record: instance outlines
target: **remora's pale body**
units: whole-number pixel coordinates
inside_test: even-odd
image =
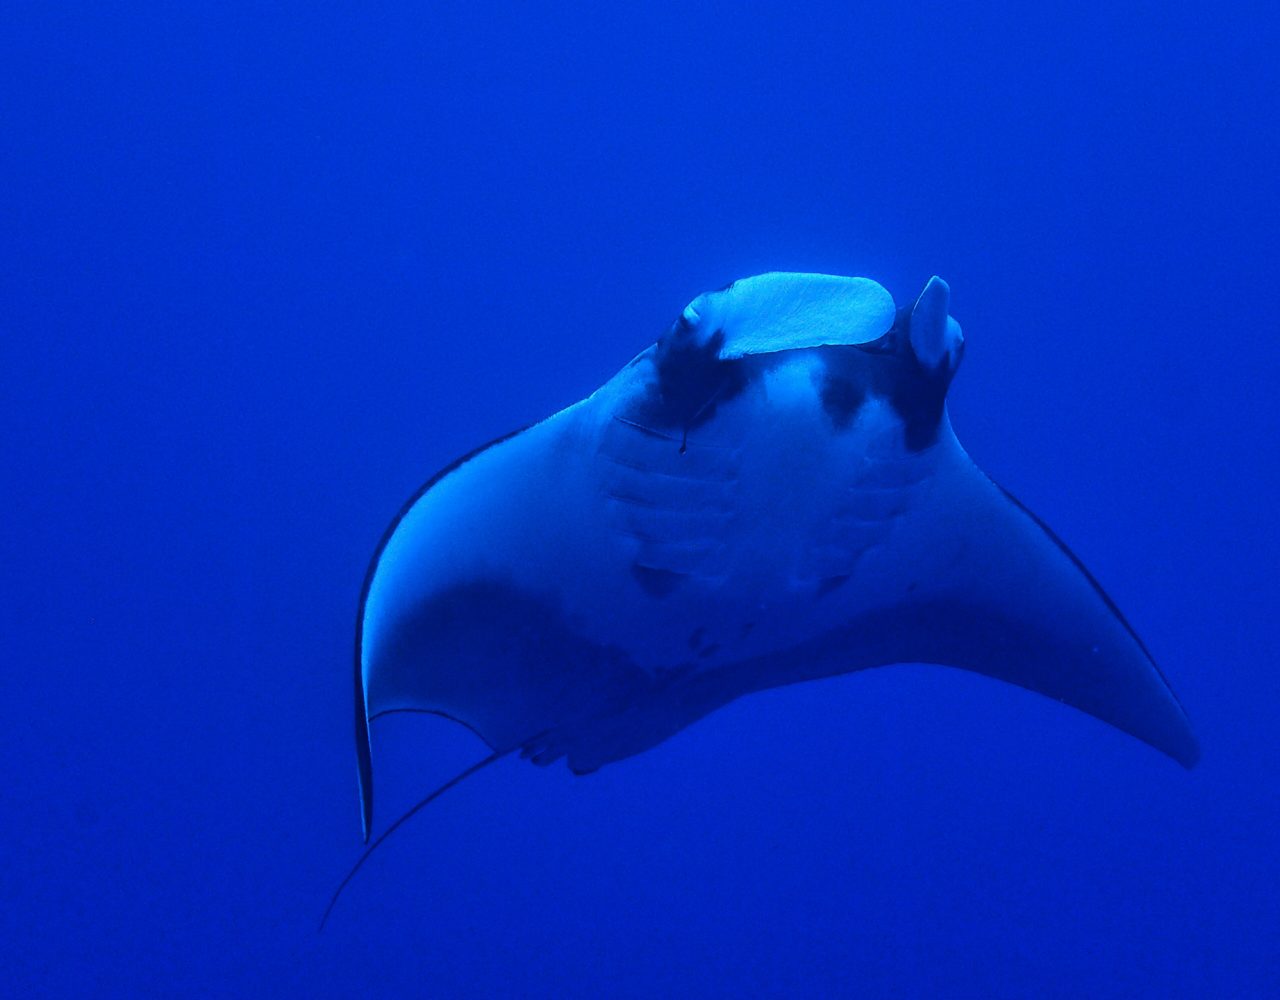
[[[947,315],[948,288],[935,277],[911,309],[896,309],[887,291],[868,279],[768,273],[697,298],[665,336],[589,398],[459,461],[422,489],[389,531],[370,568],[360,609],[356,662],[357,740],[367,836],[373,812],[368,719],[395,709],[437,712],[468,725],[495,751],[520,750],[540,764],[562,758],[582,773],[649,748],[708,712],[750,691],[896,662],[927,662],[976,670],[1061,700],[1127,731],[1190,766],[1199,754],[1184,713],[1141,642],[1086,570],[1046,527],[977,468],[953,435],[943,401],[964,347],[958,324]]]

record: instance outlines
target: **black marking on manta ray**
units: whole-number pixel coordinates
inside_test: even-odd
[[[822,598],[840,587],[850,579],[850,574],[840,574],[826,577],[819,583],[816,594],[816,598]]]
[[[670,596],[680,584],[688,578],[688,574],[676,572],[672,570],[650,567],[636,562],[631,565],[632,574],[645,592],[656,599],[663,599]]]
[[[719,355],[725,341],[725,332],[719,328],[701,343],[676,341],[664,350],[665,338],[659,341],[659,351],[655,361],[657,380],[649,386],[641,407],[651,421],[682,430],[686,434],[713,419],[719,405],[733,400],[747,387],[748,379],[746,367],[737,359],[721,360]],[[683,313],[671,330],[687,332],[691,327]]]
[[[988,480],[1013,504],[1031,519],[1085,577],[1101,600],[1139,647],[1185,716],[1185,711],[1172,686],[1146,645],[1109,595],[1080,559],[1048,525],[1013,494],[989,476]]]
[[[823,381],[820,391],[821,404],[837,431],[842,431],[850,426],[866,401],[867,395],[865,387],[857,384],[851,379],[833,375],[829,371]]]
[[[902,421],[905,447],[912,452],[922,451],[935,443],[953,368],[945,366],[937,371],[926,369],[916,358],[910,346],[910,308],[898,309],[893,326],[885,335],[870,343],[830,348],[821,354],[826,369],[819,387],[821,404],[836,431],[844,431],[853,426],[859,413],[872,396],[887,400]]]
[[[920,452],[935,443],[944,406],[945,385],[935,393],[923,393],[914,387],[899,387],[889,400],[904,421],[904,438],[906,446],[911,452]]]
[[[690,635],[687,641],[690,648],[700,659],[707,659],[718,653],[722,644],[709,638],[707,625],[699,625]]]
[[[362,816],[364,823],[364,837],[367,844],[372,826],[372,765],[361,656],[363,641],[363,623],[368,596],[380,560],[392,536],[412,507],[436,485],[449,475],[489,449],[507,441],[536,426],[543,421],[535,422],[507,433],[476,448],[445,466],[424,483],[406,502],[385,530],[375,549],[363,581],[358,603],[354,655],[355,733],[362,800]]]

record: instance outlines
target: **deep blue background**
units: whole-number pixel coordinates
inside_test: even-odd
[[[1277,671],[1278,114],[1277,19],[1259,10],[1087,1],[1063,6],[731,5],[474,4],[85,5],[6,14],[0,58],[4,655],[0,982],[49,995],[710,995],[1261,997],[1280,988],[1280,675]],[[1150,645],[1193,717],[1205,759],[1189,773],[1128,737],[1032,694],[954,671],[904,666],[768,694],[732,706],[647,754],[584,779],[507,760],[441,800],[372,860],[321,937],[315,921],[360,844],[351,730],[350,649],[359,583],[379,533],[417,483],[465,449],[583,397],[651,341],[695,293],[768,268],[876,276],[903,301],[936,271],[949,279],[970,346],[950,403],[958,433],[975,458],[1056,528],[1098,575]],[[438,719],[378,723],[381,822],[484,752],[473,736]]]

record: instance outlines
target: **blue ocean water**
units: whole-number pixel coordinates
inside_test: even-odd
[[[0,875],[0,981],[12,996],[468,996],[1263,997],[1280,993],[1280,675],[1275,671],[1277,434],[1278,19],[1268,7],[1085,3],[1066,5],[669,5],[529,4],[33,5],[7,15],[0,37],[4,263],[0,270],[6,668],[0,746],[7,768]],[[733,704],[650,752],[585,778],[505,760],[442,798],[371,859],[320,936],[316,920],[359,847],[349,661],[360,580],[382,529],[417,484],[463,451],[583,397],[651,342],[696,293],[771,268],[870,275],[906,301],[934,272],[948,279],[969,346],[949,407],[967,450],[1069,541],[1142,634],[1190,713],[1205,754],[1191,773],[1103,724],[1026,692],[962,672],[906,665],[768,693]],[[484,754],[475,736],[440,719],[395,718],[378,732],[381,821]]]

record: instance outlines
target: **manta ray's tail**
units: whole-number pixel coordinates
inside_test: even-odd
[[[430,803],[471,776],[506,756],[511,751],[495,751],[458,774],[431,792],[403,814],[375,839],[368,846],[335,889],[319,923],[319,931],[323,930],[342,893],[372,854],[396,831]]]

